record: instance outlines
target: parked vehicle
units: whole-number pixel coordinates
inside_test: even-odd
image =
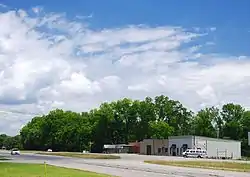
[[[182,153],[183,157],[189,158],[187,157],[200,158],[206,158],[207,156],[207,151],[202,149],[187,149],[186,151]]]
[[[12,148],[14,149],[11,149],[11,155],[20,155],[20,151],[16,148]]]

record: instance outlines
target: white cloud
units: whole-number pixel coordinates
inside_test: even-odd
[[[54,108],[70,109],[74,111],[85,111],[95,107],[104,101],[110,101],[124,97],[129,97],[137,99],[141,99],[147,96],[154,96],[160,94],[164,94],[181,101],[190,108],[196,110],[206,105],[219,105],[225,102],[234,101],[249,106],[249,92],[250,73],[249,69],[250,65],[249,56],[227,56],[213,53],[209,54],[202,52],[202,48],[208,46],[213,41],[206,41],[197,45],[197,40],[208,34],[200,34],[201,28],[196,28],[192,31],[184,28],[167,26],[151,27],[142,25],[117,28],[109,28],[101,30],[94,30],[88,27],[83,18],[76,18],[78,21],[66,19],[65,14],[45,13],[42,8],[35,7],[32,14],[23,10],[0,12],[0,23],[5,25],[0,27],[0,130],[13,135],[29,120],[35,115],[45,113]],[[214,27],[209,32],[216,31]]]
[[[210,30],[212,31],[216,31],[216,27],[211,27]]]
[[[0,7],[5,8],[7,8],[7,6],[3,4],[0,3]]]

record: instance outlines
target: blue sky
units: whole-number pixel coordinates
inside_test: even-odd
[[[74,0],[70,1],[62,0],[0,0],[0,123],[0,133],[15,134],[35,115],[47,114],[52,109],[58,108],[80,112],[89,110],[97,107],[104,101],[112,101],[126,97],[133,99],[143,99],[147,96],[153,97],[160,94],[167,95],[172,99],[178,100],[189,109],[197,111],[205,107],[214,106],[219,107],[228,102],[238,103],[249,109],[250,105],[250,8],[250,0],[244,0],[239,1],[233,0],[123,0]]]
[[[35,6],[40,6],[44,7],[46,11],[62,13],[66,13],[68,17],[73,17],[77,15],[87,16],[90,15],[94,15],[90,20],[90,28],[97,29],[143,24],[151,26],[171,25],[176,26],[181,26],[187,28],[198,27],[202,28],[211,27],[216,27],[216,33],[209,37],[216,43],[216,47],[213,48],[213,51],[227,54],[229,51],[231,55],[250,55],[250,4],[250,0],[243,0],[239,1],[231,0],[208,0],[204,1],[196,0],[185,1],[167,0],[105,0],[76,0],[72,1],[50,0],[27,0],[23,1],[11,0],[1,0],[0,3],[7,5],[10,7],[15,8],[29,9]]]

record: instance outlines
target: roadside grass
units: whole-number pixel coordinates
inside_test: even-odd
[[[41,152],[43,151],[33,150],[20,150],[21,153],[36,153]]]
[[[157,160],[153,160],[151,161],[143,161],[146,163],[162,165],[171,166],[185,167],[198,168],[209,169],[222,170],[231,171],[246,172],[250,172],[250,164],[246,163],[228,162],[221,162],[209,161],[171,161]]]
[[[35,154],[48,155],[53,155],[57,156],[72,157],[80,158],[91,159],[120,159],[120,156],[115,155],[103,154],[86,153],[82,153],[70,152],[38,152]]]
[[[240,159],[238,160],[245,161],[250,161],[250,157],[243,157]]]
[[[30,164],[14,163],[10,163],[0,162],[0,176],[3,177],[40,177],[44,176],[49,177],[111,177],[111,176],[103,174],[101,174],[90,172],[79,170],[65,168],[57,167],[49,165],[46,165],[46,171],[45,169],[45,165],[43,164]]]
[[[3,156],[0,156],[0,160],[2,161],[5,160],[9,160],[9,159]]]

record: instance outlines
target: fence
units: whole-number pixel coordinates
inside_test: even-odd
[[[207,158],[218,159],[232,159],[233,157],[233,153],[228,153],[227,149],[223,150],[221,150],[217,149],[216,156],[209,157]]]

